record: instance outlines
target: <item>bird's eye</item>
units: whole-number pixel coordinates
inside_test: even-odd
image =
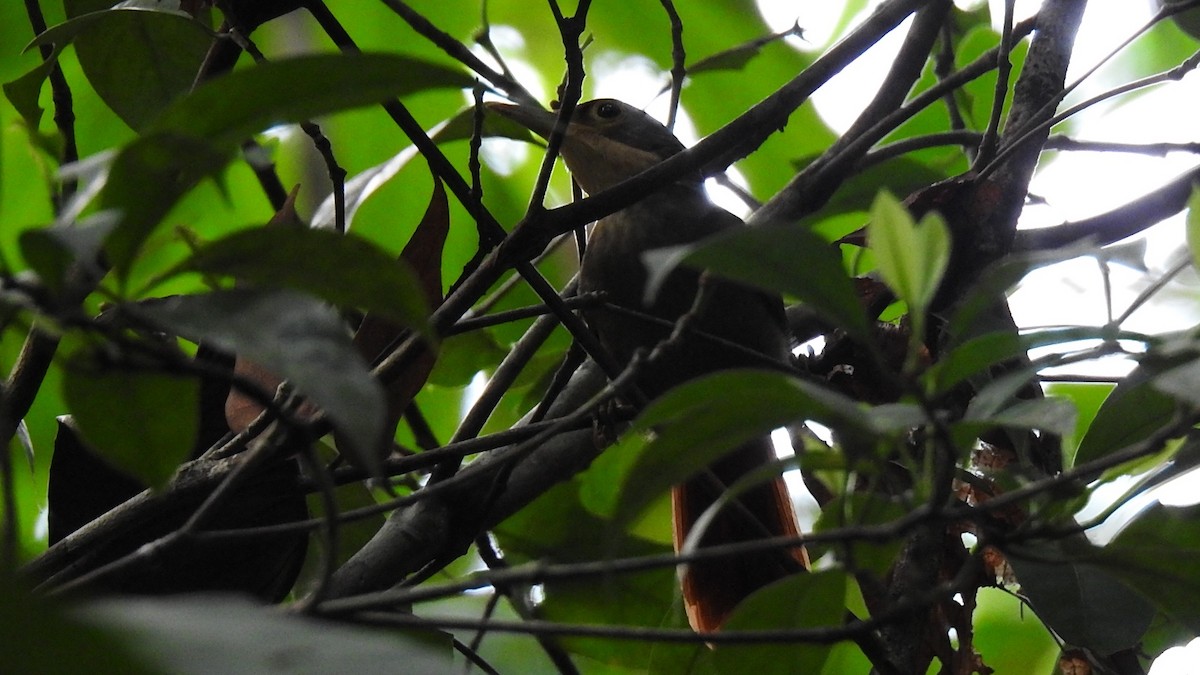
[[[612,102],[603,102],[596,109],[597,116],[603,119],[612,119],[617,117],[621,111],[618,105]]]

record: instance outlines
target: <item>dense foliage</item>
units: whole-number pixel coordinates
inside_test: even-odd
[[[1055,196],[1030,193],[1030,178],[1060,151],[1196,152],[1183,138],[1142,146],[1073,137],[1076,114],[1187,75],[1197,64],[1184,1],[1110,39],[1110,60],[1076,92],[1067,72],[1085,0],[1046,0],[1036,18],[993,25],[987,6],[938,0],[847,1],[828,45],[801,45],[802,27],[774,34],[748,0],[606,3],[401,2],[28,0],[0,4],[0,331],[3,530],[0,534],[0,670],[7,672],[441,672],[469,661],[482,672],[914,673],[1140,672],[1154,656],[1200,632],[1200,525],[1192,507],[1165,507],[1146,495],[1196,466],[1200,368],[1195,276],[1200,213],[1196,168],[1116,208],[1041,230],[1016,230],[1026,206]],[[574,310],[604,298],[574,296],[575,242],[589,223],[674,180],[700,172],[740,193],[751,228],[646,258],[655,279],[684,264],[783,294],[797,351],[789,370],[729,371],[694,381],[638,409],[584,355],[596,347]],[[750,596],[720,633],[692,634],[679,602],[666,491],[738,442],[784,427],[797,452],[770,469],[803,476],[815,522],[805,544],[815,567]],[[570,108],[599,94],[662,105],[704,140],[636,179],[584,199],[543,156],[544,141],[483,110],[483,97]],[[1139,268],[1135,296],[1096,325],[1017,326],[1006,298],[1035,268],[1090,257],[1105,271],[1130,257],[1126,239],[1187,211],[1192,254],[1166,269]],[[861,115],[833,129],[809,96],[893,30],[904,42]],[[1188,301],[1183,330],[1131,328],[1129,315],[1169,294]],[[659,81],[658,98],[621,87],[620,76]],[[1088,367],[1122,357],[1128,374],[1098,377]],[[156,599],[136,594],[224,590]],[[229,591],[281,605],[271,612]]]

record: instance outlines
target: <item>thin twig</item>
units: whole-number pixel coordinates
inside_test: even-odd
[[[55,125],[62,137],[63,143],[58,165],[62,166],[78,161],[79,157],[75,129],[75,118],[72,92],[60,66],[56,60],[50,69],[48,78],[51,86]],[[25,8],[34,36],[44,33],[48,28],[41,10],[38,0],[25,0]],[[60,212],[77,190],[77,182],[73,177],[63,181],[61,192],[53,196],[55,214]],[[53,44],[41,44],[38,49],[44,62],[53,57]]]
[[[666,127],[673,131],[678,111],[683,83],[687,73],[686,62],[686,53],[683,41],[683,34],[684,26],[672,0],[660,0],[660,3],[667,14],[671,28],[672,60],[670,94],[670,102]]]
[[[1010,119],[1009,124],[1013,129],[1006,129],[1003,149],[997,157],[979,171],[980,178],[984,178],[994,172],[1023,146],[1044,135],[1052,126],[1081,110],[1103,100],[1123,93],[1171,79],[1178,80],[1187,72],[1196,67],[1196,61],[1200,53],[1195,54],[1178,67],[1113,89],[1077,105],[1058,115],[1053,114],[1053,109],[1088,78],[1135,40],[1159,22],[1183,10],[1187,3],[1173,4],[1164,4],[1158,13],[1114,48],[1091,68],[1034,112],[1025,111],[1025,117]]]
[[[411,28],[452,57],[489,81],[513,100],[525,105],[538,105],[537,99],[518,82],[505,74],[497,72],[481,60],[464,45],[452,36],[439,29],[426,18],[401,0],[382,0],[383,4],[400,16]],[[324,29],[329,30],[326,24],[327,18],[318,17]]]
[[[1001,35],[1000,47],[997,53],[997,76],[989,119],[983,138],[973,164],[977,166],[986,165],[995,154],[999,138],[1000,123],[1007,95],[1012,66],[1010,52],[1013,46],[1013,18],[1016,0],[1005,0],[1005,10]]]

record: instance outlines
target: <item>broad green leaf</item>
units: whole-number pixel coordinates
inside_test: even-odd
[[[671,551],[669,545],[613,532],[611,537],[600,536],[609,525],[580,505],[577,480],[557,485],[495,528],[494,533],[508,561],[554,560],[561,563],[592,561],[627,556],[661,554]],[[541,618],[555,621],[680,628],[686,626],[674,569],[658,568],[632,574],[620,574],[549,580],[542,587],[546,599],[538,605]],[[575,638],[564,641],[572,652],[627,667],[642,668],[652,655],[658,655],[661,646],[642,642],[623,643],[614,651],[612,642],[604,639]],[[678,654],[667,660],[676,667],[666,672],[679,672]],[[669,530],[669,516],[660,524]]]
[[[930,212],[917,224],[901,203],[885,191],[878,195],[872,209],[872,217],[867,227],[869,243],[875,254],[880,273],[887,284],[908,307],[915,322],[923,316],[936,291],[949,261],[950,249],[950,234],[940,216]]]
[[[831,628],[844,624],[847,582],[845,573],[837,571],[792,575],[761,589],[741,602],[723,628],[728,631],[796,628]],[[820,672],[831,650],[831,645],[798,642],[791,644],[736,645],[722,644],[717,646],[714,657],[718,672],[725,674],[804,675]]]
[[[127,272],[144,240],[177,202],[203,178],[220,170],[233,155],[233,147],[219,147],[207,141],[184,134],[156,133],[144,135],[124,147],[112,161],[104,188],[98,199],[100,208],[121,213],[122,221],[106,241],[105,248],[110,262],[121,275]]]
[[[649,269],[648,292],[652,293],[678,264],[703,267],[723,277],[794,296],[810,306],[823,317],[843,328],[853,335],[865,338],[867,334],[866,320],[834,247],[803,227],[763,227],[741,228],[694,245],[657,250],[646,254],[644,258]]]
[[[452,336],[442,341],[437,360],[429,377],[429,381],[440,386],[457,387],[465,387],[470,383],[476,374],[486,369],[494,368],[508,352],[492,336],[489,331],[472,331]]]
[[[173,475],[178,466],[190,456],[197,432],[199,384],[196,380],[153,371],[123,370],[103,366],[85,355],[77,354],[66,371],[63,382],[63,395],[80,430],[91,446],[108,461],[152,486],[162,486]]]
[[[1064,459],[1071,467],[1074,463],[1074,451],[1092,423],[1104,401],[1114,389],[1114,385],[1093,383],[1049,383],[1046,388],[1047,395],[1068,398],[1074,402],[1077,412],[1075,429],[1064,437]]]
[[[1146,359],[1117,385],[1101,406],[1081,442],[1075,457],[1075,465],[1085,464],[1145,439],[1171,422],[1177,414],[1178,404],[1169,396],[1160,391],[1156,377],[1177,363],[1179,359],[1163,361]]]
[[[186,12],[167,8],[155,0],[127,0],[113,5],[120,5],[94,11],[87,11],[85,5],[96,5],[105,3],[91,2],[80,2],[69,0],[65,3],[69,14],[76,14],[66,20],[49,28],[37,36],[25,46],[25,51],[38,46],[50,44],[64,46],[75,41],[80,34],[91,29],[95,24],[114,17],[130,16],[139,17],[131,20],[144,19],[149,16],[170,17],[177,21],[196,23]],[[80,8],[86,9],[82,13],[76,13]],[[153,22],[160,19],[147,19]]]
[[[952,176],[953,172],[941,168],[931,161],[921,161],[905,156],[901,156],[871,166],[846,180],[837,190],[821,210],[822,215],[870,211],[880,191],[885,189],[894,194],[907,194]],[[821,155],[815,155],[793,162],[798,170]],[[952,150],[954,157],[959,154],[957,150]]]
[[[470,78],[455,70],[398,55],[372,54],[312,55],[257,65],[208,82],[172,103],[135,141],[119,152],[100,202],[101,207],[118,209],[125,218],[107,244],[113,265],[124,275],[143,241],[177,201],[200,180],[223,166],[242,140],[273,125],[302,121],[315,116],[367,105],[397,96],[434,88],[470,86]]]
[[[747,441],[765,435],[789,422],[806,419],[814,419],[852,433],[855,427],[866,428],[866,415],[853,401],[823,387],[778,373],[750,370],[735,370],[721,372],[688,382],[653,401],[635,423],[635,430],[654,430],[655,436],[627,465],[625,479],[614,488],[621,494],[612,517],[619,523],[629,522],[659,495]]]
[[[1008,407],[982,418],[975,417],[969,412],[965,419],[969,422],[981,422],[994,426],[1024,430],[1036,430],[1063,436],[1074,432],[1077,411],[1073,403],[1068,399],[1046,397],[1044,398],[1018,401]]]
[[[1200,606],[1194,600],[1200,593],[1200,568],[1189,563],[1200,555],[1200,507],[1175,508],[1156,504],[1129,523],[1100,553],[1100,560],[1106,564],[1107,571],[1150,599],[1162,612],[1195,632],[1200,632]]]
[[[986,665],[997,673],[1053,673],[1062,652],[1054,637],[1030,611],[1023,601],[1014,594],[1001,588],[980,588],[976,597],[978,603],[973,614],[975,630],[973,644]],[[841,675],[835,671],[827,671],[827,675]]]
[[[222,146],[234,144],[273,125],[301,121],[324,114],[372,104],[394,97],[434,88],[466,88],[472,85],[472,79],[462,72],[439,65],[393,54],[340,54],[302,56],[258,65],[206,83],[167,109],[151,127],[151,131],[186,133]]]
[[[412,328],[423,328],[429,310],[422,289],[408,264],[381,250],[373,243],[354,235],[322,230],[275,227],[259,227],[239,231],[202,247],[190,258],[164,276],[188,270],[228,276],[260,286],[295,289],[322,298],[339,307],[360,309],[379,313]]]
[[[210,30],[185,13],[159,9],[158,2],[139,7],[123,6],[70,19],[56,28],[82,22],[73,37],[76,54],[87,78],[98,95],[132,130],[142,129],[173,101],[191,89],[213,39]]]
[[[1014,369],[987,383],[971,400],[965,413],[965,418],[973,420],[987,420],[1016,403],[1018,395],[1030,382],[1036,376],[1037,368],[1027,362],[1023,367]]]
[[[996,331],[973,337],[953,347],[922,376],[928,383],[931,391],[935,394],[946,393],[964,381],[987,373],[991,367],[1001,364],[1011,359],[1023,358],[1032,349],[1083,340],[1114,339],[1113,332],[1105,327],[1075,327],[1040,329],[1018,334],[1012,331]],[[1134,340],[1143,336],[1131,334]]]
[[[73,612],[73,619],[123,635],[125,646],[165,672],[187,675],[247,675],[271,672],[304,673],[376,673],[387,664],[402,664],[402,671],[416,673],[443,673],[451,670],[452,652],[450,635],[432,631],[383,631],[334,623],[276,611],[233,597],[195,595],[163,599],[149,598],[120,598],[87,603]]]
[[[287,290],[251,290],[239,289],[199,295],[179,296],[141,302],[134,312],[168,332],[194,342],[204,341],[257,363],[294,384],[297,390],[324,411],[348,441],[350,455],[360,464],[375,473],[380,467],[385,413],[384,392],[354,348],[342,321],[334,311],[307,295]]]
[[[136,653],[132,646],[118,641],[119,635],[109,626],[83,620],[76,616],[64,605],[42,595],[34,596],[25,592],[23,585],[7,580],[0,587],[0,624],[6,628],[0,632],[0,647],[6,672],[45,675],[76,675],[80,673],[121,673],[131,675],[149,675],[163,672],[149,665],[150,660]]]
[[[1013,566],[1024,594],[1040,618],[1071,646],[1086,648],[1105,656],[1136,645],[1148,628],[1155,614],[1154,607],[1141,595],[1122,582],[1113,569],[1080,559],[1089,556],[1087,544],[1080,542],[1076,551],[1071,543],[1055,542],[1005,551],[1008,562]]]
[[[82,276],[97,279],[103,274],[99,257],[104,240],[117,224],[116,213],[102,212],[94,215],[85,222],[72,226],[53,226],[41,229],[26,230],[20,234],[21,252],[27,263],[38,275],[40,280],[55,292],[61,292],[73,281],[78,284],[82,279],[72,277]]]
[[[54,51],[47,58],[21,77],[3,84],[3,90],[6,97],[22,117],[29,129],[37,131],[44,110],[40,107],[39,100],[43,83],[55,66],[63,48],[61,45],[56,45]]]

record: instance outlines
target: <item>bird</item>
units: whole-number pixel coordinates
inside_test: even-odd
[[[695,174],[666,185],[637,202],[599,220],[591,229],[580,266],[579,291],[603,294],[605,305],[582,312],[589,326],[618,364],[628,366],[638,352],[654,354],[640,365],[634,382],[650,400],[688,381],[721,370],[762,366],[761,355],[786,364],[789,347],[781,298],[758,289],[681,267],[670,273],[653,296],[646,296],[647,273],[642,254],[655,249],[692,243],[744,226],[739,218],[711,202],[704,189],[702,176]],[[559,152],[574,180],[588,195],[596,195],[686,149],[670,130],[644,111],[616,99],[596,99],[577,105],[566,128]],[[719,630],[741,600],[765,585],[809,567],[807,555],[802,546],[783,551],[767,551],[690,562],[681,573],[683,603],[692,629],[702,633]],[[735,507],[726,506],[701,534],[699,548],[775,536],[800,536],[785,481],[778,476],[741,494]],[[678,552],[701,514],[720,497],[724,489],[748,473],[776,459],[773,442],[764,436],[734,448],[707,469],[672,488],[673,540]],[[534,106],[489,102],[487,108],[549,139],[557,115]],[[673,324],[690,311],[691,331],[682,332],[677,345],[651,352],[671,335]],[[703,296],[695,311],[691,311],[702,286]]]

